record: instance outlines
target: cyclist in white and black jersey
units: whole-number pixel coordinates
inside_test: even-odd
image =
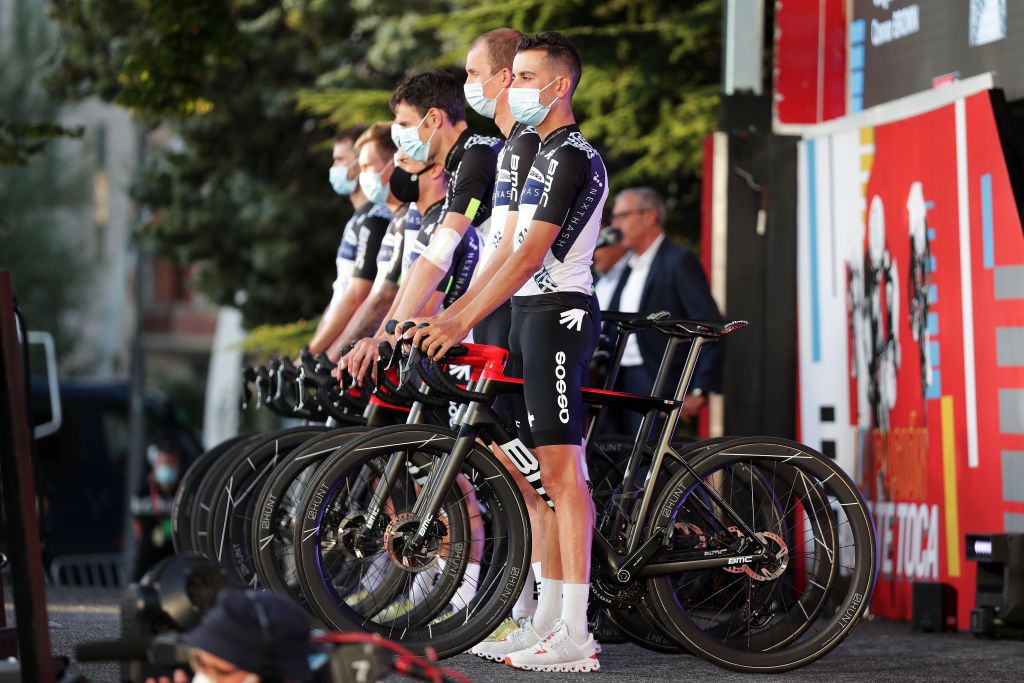
[[[375,283],[372,291],[344,331],[338,338],[336,346],[342,350],[361,340],[345,359],[346,366],[365,347],[372,346],[376,349],[378,332],[382,334],[381,325],[394,303],[404,276],[411,261],[410,252],[422,232],[425,218],[429,229],[440,212],[447,185],[447,175],[437,164],[424,164],[412,160],[399,150],[395,155],[395,169],[390,179],[390,191],[397,199],[407,202],[408,212],[401,224],[391,226],[391,240],[381,250],[387,262]],[[444,284],[439,282],[438,291],[426,300],[425,311],[433,312],[438,310],[444,295]],[[428,206],[427,216],[422,215],[420,205]]]
[[[354,210],[344,229],[336,254],[336,274],[331,301],[325,309],[315,333],[308,345],[309,350],[314,353],[325,351],[334,339],[345,327],[358,307],[370,292],[376,271],[376,254],[391,217],[389,207],[370,202],[360,188],[358,183],[359,165],[355,143],[366,130],[366,126],[351,126],[338,131],[334,138],[333,153],[334,161],[329,174],[330,183],[337,194],[348,197]]]
[[[442,213],[442,222],[433,235],[428,246],[412,264],[387,319],[411,319],[420,316],[428,300],[450,270],[457,250],[466,232],[484,224],[490,218],[496,160],[503,141],[497,138],[473,134],[466,123],[461,89],[450,73],[440,69],[431,69],[410,75],[395,88],[391,103],[396,116],[392,131],[394,138],[411,158],[422,163],[442,164],[449,177]],[[361,341],[348,356],[348,369],[357,377],[363,377],[377,354],[377,341],[388,338],[382,332],[370,342]]]
[[[607,175],[600,156],[578,131],[570,102],[582,70],[576,47],[563,34],[549,32],[527,37],[520,41],[514,63],[515,82],[508,95],[511,110],[517,121],[534,126],[543,140],[520,200],[512,254],[476,296],[466,295],[459,304],[414,333],[417,345],[437,360],[452,346],[464,340],[472,326],[510,297],[514,303],[510,352],[522,365],[526,411],[519,435],[532,448],[540,464],[544,487],[554,503],[555,524],[546,524],[541,592],[558,587],[562,596],[560,612],[553,617],[539,608],[533,619],[501,641],[486,645],[489,655],[515,667],[544,671],[592,671],[599,668],[595,643],[586,622],[594,509],[585,481],[582,440],[585,415],[581,390],[595,345],[599,322],[591,312],[591,262],[607,192]]]
[[[366,196],[371,206],[366,219],[376,218],[370,226],[361,226],[355,242],[343,239],[342,256],[353,258],[352,282],[356,283],[359,277],[359,298],[345,303],[346,310],[351,311],[345,320],[340,320],[340,328],[331,327],[332,334],[327,351],[329,357],[336,363],[342,352],[336,341],[352,323],[355,313],[364,303],[371,292],[378,270],[378,254],[396,212],[403,205],[388,189],[393,167],[394,147],[387,124],[378,123],[368,128],[354,143],[360,172],[358,182],[361,193]],[[310,351],[319,351],[310,344]]]
[[[449,307],[468,290],[480,259],[482,239],[476,230],[467,230],[454,253],[451,266],[438,285],[438,291],[444,292],[442,308]],[[432,238],[443,221],[444,202],[442,201],[431,206],[424,218],[419,231],[407,252],[407,261],[403,268],[403,272],[408,272],[413,262],[426,251]],[[426,306],[425,309],[436,311],[436,307]]]

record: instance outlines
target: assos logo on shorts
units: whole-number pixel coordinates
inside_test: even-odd
[[[565,383],[566,372],[564,364],[566,360],[566,354],[562,351],[558,351],[555,355],[556,364],[555,369],[555,376],[556,378],[555,387],[558,394],[557,401],[559,409],[558,417],[563,424],[567,424],[569,421],[568,400],[566,394],[566,381]]]

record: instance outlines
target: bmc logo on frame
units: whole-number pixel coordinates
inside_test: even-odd
[[[556,378],[555,387],[558,395],[557,402],[559,409],[558,415],[561,422],[566,425],[569,421],[568,400],[566,393],[566,384],[565,380],[566,374],[565,366],[566,356],[563,351],[558,351],[555,355],[556,364],[554,373]]]

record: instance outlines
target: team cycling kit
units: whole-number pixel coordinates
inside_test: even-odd
[[[586,412],[582,402],[582,391],[600,330],[600,314],[593,300],[591,264],[608,190],[606,170],[602,159],[574,124],[556,129],[544,141],[535,158],[519,200],[517,225],[512,248],[521,249],[534,220],[560,226],[539,270],[512,296],[512,321],[509,342],[512,372],[519,372],[524,381],[525,415],[518,416],[521,440],[529,447],[581,443]]]
[[[402,274],[403,254],[403,247],[407,234],[408,229],[418,230],[421,217],[414,204],[404,204],[395,211],[382,242],[377,256],[378,268],[378,279],[397,284]]]
[[[376,276],[378,267],[377,256],[392,218],[391,212],[387,206],[368,202],[353,213],[346,225],[337,251],[336,260],[337,273],[332,295],[336,298],[344,295],[351,278],[355,277],[374,280]]]
[[[465,293],[479,260],[480,248],[480,240],[478,231],[471,226],[466,231],[456,248],[448,271],[439,283],[437,289],[445,293],[443,305],[446,308]],[[416,235],[406,252],[402,270],[407,273],[411,265],[426,249],[431,239],[443,221],[444,200],[440,200],[429,207],[424,214]],[[410,240],[408,231],[405,239]]]
[[[482,266],[495,251],[503,238],[508,212],[518,211],[518,204],[529,170],[540,146],[540,138],[534,128],[517,122],[513,127],[505,144],[498,156],[497,171],[492,200],[493,204],[490,225],[480,259]],[[475,342],[507,348],[511,323],[511,302],[504,302],[473,328],[473,337]]]
[[[474,134],[468,128],[460,136],[447,155],[444,166],[449,178],[442,214],[455,213],[464,215],[469,218],[473,227],[482,229],[491,216],[492,210],[492,197],[495,179],[497,158],[503,144],[500,138]]]

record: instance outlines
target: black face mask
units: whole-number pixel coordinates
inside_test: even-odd
[[[394,169],[389,183],[390,189],[395,198],[404,203],[413,202],[419,200],[419,188],[418,183],[420,175],[432,168],[434,164],[430,164],[417,173],[410,173],[397,166]]]

